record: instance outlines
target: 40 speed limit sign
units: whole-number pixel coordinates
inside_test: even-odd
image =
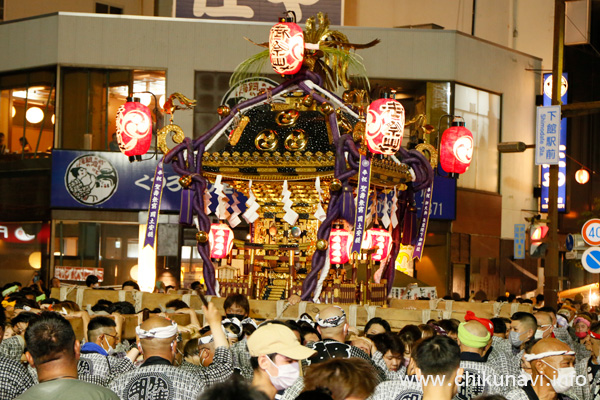
[[[582,236],[584,240],[588,245],[593,246],[600,246],[600,219],[590,219],[583,225],[582,230]]]

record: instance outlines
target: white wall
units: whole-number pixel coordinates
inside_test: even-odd
[[[154,15],[154,0],[4,0],[5,5],[4,16],[4,20],[7,21],[63,11],[76,12],[95,13],[95,7],[97,2],[116,7],[123,8],[123,13],[133,15],[145,15],[150,16]]]

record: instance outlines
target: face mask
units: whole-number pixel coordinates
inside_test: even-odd
[[[225,315],[227,316],[226,317],[231,320],[231,319],[236,318],[240,321],[244,320],[246,318],[242,315],[240,314],[236,314],[230,313]]]
[[[542,339],[544,334],[548,331],[547,330],[551,328],[551,326],[544,329],[537,329],[534,336],[535,339]]]
[[[278,366],[271,359],[267,357],[269,360],[275,367],[278,371],[278,376],[271,376],[269,372],[266,371],[269,376],[270,380],[273,385],[278,391],[286,389],[293,385],[300,375],[299,367],[299,363],[297,361],[292,363]]]
[[[411,357],[410,356],[408,357],[405,356],[403,359],[402,366],[407,367],[408,367],[408,366],[410,362]]]
[[[587,332],[576,332],[575,334],[578,338],[582,339],[586,337],[587,336]]]
[[[109,343],[105,335],[104,338],[104,339],[106,343],[107,347],[106,351],[107,351],[108,354],[114,353],[114,349],[115,350]]]
[[[206,367],[209,365],[205,365],[205,363],[208,357],[208,349],[202,349],[200,355],[200,365],[204,367]],[[202,355],[204,354],[204,350],[206,350],[207,355],[203,359]]]
[[[564,393],[573,387],[576,375],[576,371],[574,367],[561,368],[557,369],[542,360],[542,361],[551,368],[558,372],[555,378],[550,380],[551,385],[556,393]]]
[[[523,343],[524,342],[520,339],[521,333],[514,331],[510,331],[509,336],[509,340],[512,346],[515,347],[520,347]]]

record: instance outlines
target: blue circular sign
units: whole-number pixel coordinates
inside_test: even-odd
[[[568,234],[566,238],[566,247],[567,251],[572,251],[574,247],[574,237],[572,234]]]
[[[600,273],[600,247],[590,247],[583,253],[582,258],[582,262],[584,269],[591,273]]]

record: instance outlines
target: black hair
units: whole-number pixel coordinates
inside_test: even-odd
[[[405,346],[403,342],[398,335],[394,334],[390,332],[380,334],[376,335],[371,335],[370,338],[374,343],[378,351],[385,355],[389,351],[394,355],[398,355],[402,356],[405,352]]]
[[[533,304],[532,300],[530,299],[526,299],[524,300],[523,300],[519,303],[524,304]]]
[[[494,333],[503,334],[505,334],[507,331],[506,325],[503,319],[501,318],[492,318],[491,321],[494,327]]]
[[[451,319],[444,319],[437,321],[436,324],[437,325],[443,329],[448,334],[457,334],[458,332],[458,328],[459,324],[455,321]]]
[[[88,324],[88,332],[107,327],[116,327],[116,323],[113,319],[106,316],[98,316],[93,318],[92,318]]]
[[[110,301],[104,299],[100,299],[91,309],[95,312],[106,311],[104,312],[110,313],[109,310],[113,303]]]
[[[388,321],[385,320],[379,317],[374,317],[369,320],[366,324],[364,330],[365,334],[366,334],[370,327],[375,324],[381,325],[384,328],[385,332],[391,332],[391,327]]]
[[[18,298],[16,299],[16,303],[14,308],[19,309],[23,309],[26,307],[34,308],[35,309],[39,309],[39,305],[33,300],[24,297],[22,298]]]
[[[11,319],[11,326],[15,326],[19,323],[25,323],[29,324],[33,319],[37,318],[37,314],[36,314],[32,312],[21,312]]]
[[[535,331],[537,327],[537,320],[533,314],[526,312],[516,312],[511,316],[511,320],[514,321],[521,321],[521,323],[525,324],[529,329],[533,329]]]
[[[306,326],[301,326],[301,339],[303,346],[305,343],[305,337],[309,334],[316,334],[320,342],[322,339],[321,335],[319,332],[316,328],[314,328],[307,323]]]
[[[523,348],[523,349],[526,354],[530,354],[533,347],[540,339],[531,338],[531,339],[525,342]]]
[[[507,302],[508,300],[509,299],[505,296],[500,296],[495,300],[498,302]]]
[[[0,304],[0,327],[3,331],[6,324],[7,320],[4,307]]]
[[[71,357],[75,357],[74,347],[76,338],[72,326],[64,317],[57,313],[44,311],[38,317],[30,322],[25,334],[25,341],[27,344],[27,350],[31,355],[36,365],[61,358],[61,354]]]
[[[293,331],[298,332],[302,337],[302,330],[298,324],[295,321],[291,320],[287,320],[285,321],[284,322],[284,326],[285,325]]]
[[[233,304],[237,304],[239,306],[244,310],[246,314],[249,314],[249,302],[247,297],[241,294],[231,294],[226,297],[226,298],[224,302],[223,309],[226,310],[232,306]]]
[[[552,313],[556,318],[557,312],[558,311],[554,308],[550,306],[545,306],[538,309],[539,312],[543,312]]]
[[[589,330],[595,333],[600,333],[600,322],[593,322],[591,325]]]
[[[243,323],[242,326],[243,336],[245,337],[249,337],[257,328],[253,325],[249,323]]]
[[[88,275],[86,278],[85,282],[87,287],[90,287],[95,284],[99,282],[99,278],[97,276],[93,275]]]
[[[134,281],[130,280],[126,281],[122,284],[122,289],[123,289],[127,286],[132,286],[134,289],[139,291],[140,289],[139,285]]]
[[[263,392],[251,386],[241,378],[235,377],[225,382],[216,384],[203,391],[198,400],[227,400],[231,399],[242,400],[269,400],[268,396]]]
[[[199,349],[198,347],[199,343],[197,339],[191,339],[193,340],[188,340],[184,347],[183,352],[185,357],[197,355],[199,354]]]
[[[259,369],[258,356],[251,356],[250,359],[250,363],[253,370],[255,370]],[[268,357],[273,361],[277,353],[272,353],[265,355]]]
[[[539,303],[544,301],[545,299],[544,295],[542,294],[538,294],[536,297],[536,301]]]
[[[168,308],[173,308],[176,310],[182,309],[189,308],[189,305],[183,301],[178,299],[174,299],[166,303],[165,307]]]
[[[424,375],[447,375],[458,369],[460,365],[460,348],[454,340],[446,336],[437,335],[430,338],[425,339],[418,343],[416,349],[412,353],[418,367]]]
[[[136,311],[134,305],[129,302],[125,301],[121,301],[123,302],[116,302],[111,305],[108,310],[109,314],[116,313],[123,315],[131,315],[136,314]],[[159,313],[161,309],[154,309],[156,310],[150,312],[155,312]]]
[[[196,281],[192,282],[190,286],[191,290],[197,290],[195,289],[199,287],[202,288],[202,286],[200,282],[199,281]]]

